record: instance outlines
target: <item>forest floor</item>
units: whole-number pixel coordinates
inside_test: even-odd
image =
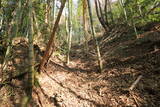
[[[96,59],[96,53],[94,50],[94,46],[93,41],[89,41],[89,55],[83,50],[83,45],[79,45],[73,46],[71,53],[71,60],[70,64],[66,65],[63,61],[62,55],[51,57],[46,69],[41,74],[37,76],[39,82],[38,86],[34,88],[33,95],[34,98],[32,106],[49,107],[159,107],[160,103],[160,54],[160,50],[158,49],[155,50],[153,45],[158,44],[149,41],[145,42],[137,39],[132,35],[128,36],[125,31],[122,33],[116,33],[116,38],[114,35],[109,38],[107,36],[103,36],[98,38],[101,46],[101,51],[104,67],[104,71],[101,73],[98,72],[98,65]],[[10,94],[8,94],[10,101],[2,102],[4,99],[0,99],[0,102],[3,107],[18,106],[18,103],[22,100],[17,98],[22,97],[24,88],[18,86],[25,86],[22,81],[26,77],[23,77],[19,79],[13,79],[12,83],[17,85],[13,87]],[[142,75],[142,79],[138,83],[137,85],[132,91],[128,91],[129,87],[133,84],[140,75]],[[5,96],[4,88],[1,88],[0,95]],[[21,64],[23,62],[17,61]],[[24,67],[19,67],[22,69]]]
[[[71,54],[71,61],[69,65],[65,65],[61,59],[62,58],[52,57],[45,72],[42,73],[39,78],[40,85],[40,89],[36,90],[37,95],[36,100],[43,107],[55,106],[58,107],[159,107],[160,103],[160,80],[160,49],[154,50],[153,42],[149,41],[138,40],[133,36],[132,38],[131,36],[127,38],[128,35],[124,34],[120,34],[108,42],[106,42],[107,37],[99,37],[102,53],[102,57],[104,65],[104,73],[98,73],[98,65],[96,61],[96,53],[92,41],[89,42],[90,50],[89,49],[90,54],[87,55],[83,50],[83,45],[77,46],[73,46]],[[127,91],[133,83],[142,74],[142,78],[135,88],[131,91]]]

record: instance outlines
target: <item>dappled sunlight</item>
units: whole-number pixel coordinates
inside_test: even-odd
[[[0,76],[0,107],[83,107],[159,107],[160,103],[160,34],[160,4],[159,0],[83,0],[4,0],[0,0]]]

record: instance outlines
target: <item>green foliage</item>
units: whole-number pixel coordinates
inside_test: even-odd
[[[155,9],[154,7],[160,3],[160,0],[131,0],[133,1],[129,0],[123,0],[122,6],[120,6],[120,2],[118,2],[112,3],[112,7],[114,8],[113,11],[113,16],[117,24],[118,23],[122,23],[122,22],[124,23],[125,21],[123,9],[127,10],[126,11],[127,18],[129,25],[133,25],[133,21],[136,26],[137,26],[146,24],[150,22],[160,22],[160,13],[159,15],[160,11],[160,8],[157,7],[159,7],[158,5]]]
[[[146,24],[150,22],[160,22],[160,8],[158,7],[153,10],[151,9],[155,6],[160,2],[160,0],[123,0],[124,2],[122,8],[121,5],[120,7],[119,0],[115,2],[111,2],[111,6],[112,10],[107,13],[109,22],[112,24],[111,18],[113,14],[114,22],[116,24],[122,24],[126,23],[124,16],[123,8],[127,9],[126,10],[127,17],[128,19],[127,20],[130,26],[133,26],[133,22],[136,26],[141,26]],[[12,30],[13,33],[17,32],[17,36],[26,36],[27,34],[26,32],[28,28],[28,17],[26,14],[28,11],[27,4],[26,6],[27,1],[25,0],[20,0],[18,3],[17,0],[2,0],[1,2],[2,8],[0,11],[0,19],[2,18],[4,19],[2,25],[0,25],[0,27],[4,29],[4,31],[7,31],[6,24],[12,20],[14,18]],[[84,38],[83,33],[83,24],[82,15],[83,11],[82,0],[77,0],[75,4],[75,1],[70,0],[68,1],[72,4],[72,24],[73,34],[72,43],[79,43],[79,41],[83,41]],[[32,0],[33,4],[33,9],[35,12],[39,29],[42,35],[40,36],[44,39],[44,43],[47,43],[51,32],[50,27],[49,25],[45,23],[46,13],[46,8],[47,0]],[[61,22],[57,31],[56,40],[58,41],[57,44],[65,53],[64,49],[65,50],[67,50],[67,34],[64,16],[64,14],[63,14]],[[98,32],[102,31],[102,27],[101,27],[97,17],[94,5],[94,2],[91,2],[92,7],[93,19],[94,23],[95,31]],[[60,2],[60,0],[58,0],[56,6],[55,5],[56,10],[60,10],[58,9]],[[8,36],[5,32],[1,32],[0,36]],[[17,24],[17,21],[16,23],[17,18],[15,18],[14,17],[18,17],[19,14],[21,14]],[[53,6],[52,2],[54,2],[52,0],[48,0],[49,3],[50,1],[51,6]],[[17,27],[15,26],[19,25],[18,32],[16,31]],[[18,7],[21,7],[19,12],[17,12]],[[65,11],[66,9],[67,11],[68,7],[66,4]],[[88,27],[88,32],[90,32],[89,25]],[[104,3],[101,3],[103,8]],[[89,19],[87,16],[87,21],[89,21]],[[51,26],[54,22],[50,22],[52,23]],[[36,31],[33,32],[36,34]],[[57,14],[56,12],[55,15]]]
[[[44,3],[40,3],[39,0],[36,1],[36,0],[33,2],[33,7],[35,11],[38,21],[38,23],[43,24],[45,19],[45,6],[44,8],[45,4]]]
[[[159,17],[158,19],[159,15],[149,14],[149,12],[156,4],[157,3],[156,0],[135,0],[131,2],[130,0],[126,0],[124,4],[124,5],[127,10],[128,14],[127,14],[129,19],[132,20],[132,18],[135,18],[134,21],[136,21],[136,23],[142,24],[146,22],[146,23],[152,21],[160,21]],[[142,17],[136,19],[137,16],[138,17],[140,16]],[[141,16],[140,11],[142,12],[142,16]]]

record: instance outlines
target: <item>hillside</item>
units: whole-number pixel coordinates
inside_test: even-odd
[[[160,0],[78,0],[0,0],[0,107],[159,107],[160,103],[160,34]]]
[[[159,36],[159,31],[155,31],[153,30],[144,32],[137,38],[131,30],[120,32],[124,30],[122,29],[118,31],[114,29],[110,34],[105,34],[98,38],[101,48],[100,47],[103,60],[104,66],[104,71],[101,73],[98,72],[98,66],[96,60],[96,55],[94,49],[94,44],[93,40],[89,41],[89,54],[82,50],[83,45],[73,47],[71,53],[71,61],[69,65],[66,65],[63,60],[64,60],[64,56],[59,54],[53,55],[48,64],[46,70],[37,76],[38,82],[33,92],[34,99],[32,105],[32,107],[36,105],[42,107],[66,107],[82,107],[80,106],[89,107],[109,107],[107,106],[116,107],[124,106],[139,107],[152,107],[158,107],[160,104],[159,100],[160,96],[160,80],[159,82],[160,76],[159,72],[160,63]],[[24,82],[27,79],[23,73],[22,76],[15,77],[14,74],[11,80],[11,84],[6,85],[1,88],[1,105],[7,106],[19,105],[21,101],[19,97],[24,96],[25,86]],[[28,66],[27,56],[18,58],[19,56],[27,54],[25,50],[27,46],[26,43],[21,40],[21,38],[17,38],[15,42],[14,50],[15,54],[14,63],[14,67],[11,67],[13,72],[14,69],[22,71],[26,64]],[[140,75],[143,76],[133,89],[132,92],[128,90]],[[149,38],[148,36],[157,36],[157,41],[154,37],[154,40]],[[41,53],[36,54],[37,58]],[[9,89],[8,92],[4,90]],[[34,50],[37,52],[40,50]],[[154,48],[156,45],[156,49]]]
[[[158,100],[160,97],[160,84],[159,80],[160,78],[159,71],[160,61],[159,38],[160,34],[159,31],[146,31],[151,33],[144,33],[140,35],[144,35],[143,37],[139,38],[134,37],[134,32],[130,31],[122,33],[121,31],[117,32],[110,41],[108,38],[112,36],[104,35],[98,39],[101,47],[102,52],[101,52],[105,69],[103,73],[98,73],[98,66],[96,60],[96,56],[94,50],[94,44],[91,42],[89,42],[90,50],[90,54],[88,55],[81,50],[84,46],[75,46],[72,51],[71,58],[71,62],[69,66],[63,64],[61,60],[56,61],[53,57],[50,62],[46,71],[40,79],[40,83],[43,90],[52,100],[51,101],[53,104],[61,106],[74,106],[78,107],[82,106],[93,107],[105,107],[109,106],[113,107],[118,106],[118,107],[123,106],[141,107],[144,106],[148,107],[150,106],[154,107],[158,107],[160,103]],[[142,78],[137,85],[132,91],[127,91],[141,74]],[[154,34],[157,34],[157,40],[153,40],[148,39],[148,36],[154,36]],[[42,102],[46,101],[47,106],[49,105],[43,96]],[[154,49],[154,45],[157,45],[157,49]],[[47,83],[48,80],[51,83]],[[104,41],[107,39],[108,41]]]

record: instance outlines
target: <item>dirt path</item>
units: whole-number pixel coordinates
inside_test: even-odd
[[[155,70],[159,63],[154,61],[159,61],[159,56],[160,50],[151,52],[146,54],[140,54],[141,56],[132,57],[128,59],[122,60],[117,58],[112,60],[106,59],[106,67],[105,72],[101,73],[97,73],[96,64],[93,59],[89,59],[85,57],[81,57],[82,53],[77,55],[77,51],[75,55],[76,56],[72,56],[72,63],[68,66],[62,64],[62,61],[57,61],[57,59],[53,59],[48,65],[46,71],[48,72],[43,72],[38,78],[39,80],[40,88],[36,89],[34,94],[35,100],[40,107],[143,107],[157,107],[160,103],[158,99],[160,98],[159,89],[160,84],[159,79],[160,79],[159,72]],[[144,76],[143,77],[140,82],[134,90],[130,94],[127,90],[137,78],[140,74]],[[153,61],[156,63],[154,65]]]
[[[110,107],[108,106],[114,107],[118,106],[121,102],[121,105],[130,105],[135,106],[134,101],[131,97],[127,97],[127,95],[121,95],[119,96],[123,98],[121,99],[117,98],[117,93],[112,91],[111,87],[113,84],[109,83],[111,82],[107,80],[107,74],[103,75],[98,74],[93,72],[92,73],[80,71],[72,71],[72,68],[68,68],[60,65],[61,64],[56,64],[52,62],[48,67],[47,72],[41,73],[43,74],[39,77],[40,87],[42,87],[37,90],[36,91],[38,104],[42,106],[43,107],[54,107],[52,106],[59,107]],[[124,101],[128,99],[128,102]]]
[[[83,51],[79,51],[83,47],[74,48],[74,49],[71,55],[71,62],[68,66],[62,63],[64,62],[58,58],[54,58],[52,57],[50,62],[47,66],[46,72],[42,72],[39,76],[37,76],[39,84],[38,83],[34,89],[33,98],[34,96],[33,105],[30,107],[159,107],[160,103],[159,99],[160,99],[160,67],[160,50],[154,51],[151,47],[149,43],[141,45],[136,45],[132,42],[128,43],[129,42],[122,44],[117,47],[116,43],[112,44],[112,48],[106,46],[105,50],[102,55],[104,62],[104,72],[99,74],[97,68],[96,55],[92,48],[90,53],[87,57]],[[3,87],[0,91],[0,106],[5,107],[16,107],[21,104],[21,99],[25,95],[26,79],[27,81],[26,74],[20,78],[12,79],[11,84],[7,85],[8,88]],[[14,73],[18,71],[25,71],[26,66],[28,62],[27,57],[27,45],[20,44],[14,47],[16,53],[14,53],[15,57],[12,64],[13,65],[11,71]],[[143,75],[143,77],[134,90],[130,94],[127,90],[137,78],[139,75]],[[128,48],[124,45],[128,44]],[[114,53],[114,57],[110,55]],[[7,90],[10,89],[10,91]]]
[[[92,89],[92,86],[90,85],[96,85],[96,81],[95,83],[90,81],[86,74],[75,71],[76,72],[71,72],[58,69],[55,70],[55,69],[51,67],[50,70],[47,71],[50,73],[43,73],[39,79],[40,84],[43,91],[48,97],[49,98],[49,102],[48,100],[44,102],[44,99],[40,99],[43,101],[43,104],[42,104],[44,107],[53,106],[53,105],[63,107],[106,107],[107,105],[107,101],[106,97],[104,97],[100,96],[100,93],[95,90],[97,89]],[[42,98],[44,97],[40,97]],[[99,82],[100,84],[100,81]]]

